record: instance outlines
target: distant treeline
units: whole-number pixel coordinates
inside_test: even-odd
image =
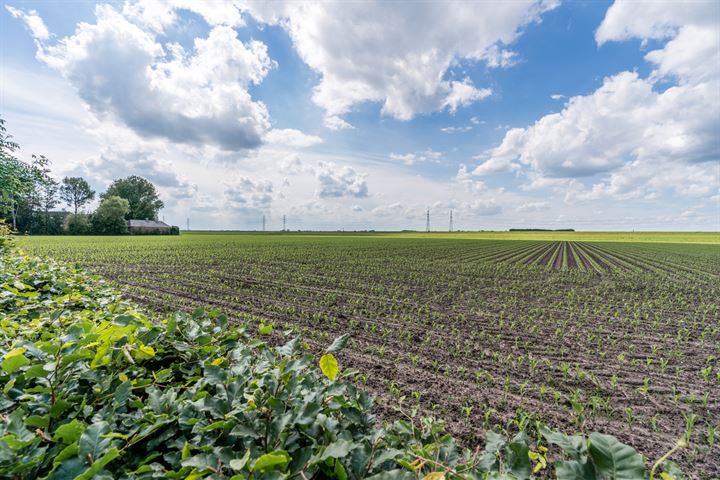
[[[5,221],[16,233],[53,235],[66,234],[128,234],[128,220],[151,220],[157,218],[158,211],[164,207],[153,184],[146,179],[136,176],[115,180],[100,197],[99,205],[93,213],[83,211],[96,197],[96,193],[83,177],[65,177],[60,181],[51,174],[49,159],[42,155],[32,155],[30,163],[17,159],[14,154],[20,147],[7,132],[4,119],[0,118],[0,222]],[[71,212],[55,210],[60,205],[69,205]],[[180,229],[173,227],[167,233],[178,234]]]
[[[576,230],[572,229],[537,229],[529,228],[525,229],[521,228],[512,228],[508,230],[511,232],[573,232]]]

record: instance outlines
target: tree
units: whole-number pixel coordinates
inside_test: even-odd
[[[128,200],[117,196],[106,196],[93,214],[91,221],[93,229],[95,233],[112,234],[120,234],[127,233],[127,223],[125,218],[130,209]]]
[[[4,118],[0,117],[0,215],[4,218],[10,217],[13,230],[17,228],[17,204],[18,200],[21,196],[29,194],[33,190],[34,180],[31,167],[25,163],[15,158],[14,153],[20,148],[18,144],[12,140],[12,135],[7,134]]]
[[[108,197],[115,196],[125,199],[129,202],[129,210],[125,217],[127,220],[132,219],[153,219],[157,218],[158,211],[165,206],[159,198],[154,185],[144,178],[137,176],[131,176],[127,178],[114,181],[105,193],[100,196],[104,199]]]
[[[79,208],[94,200],[96,192],[92,190],[90,186],[86,180],[80,177],[65,177],[60,188],[60,197],[70,206],[74,207],[74,214],[77,215]]]
[[[17,228],[22,231],[32,233],[51,234],[51,211],[59,202],[57,195],[59,186],[57,181],[50,176],[50,160],[43,155],[32,155],[32,162],[29,166],[32,180],[32,186],[30,190],[18,195],[15,202],[17,218]],[[61,225],[54,221],[53,226],[54,233],[59,233]]]

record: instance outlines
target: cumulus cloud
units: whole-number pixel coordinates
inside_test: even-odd
[[[313,101],[326,110],[326,125],[334,130],[351,126],[342,117],[356,105],[366,101],[382,103],[383,114],[402,120],[408,120],[419,114],[447,109],[453,111],[490,95],[489,88],[477,88],[469,79],[457,80],[447,78],[450,67],[462,61],[481,61],[492,67],[507,67],[515,61],[514,53],[503,47],[515,41],[523,26],[538,19],[543,12],[555,6],[556,2],[527,0],[500,3],[436,2],[418,2],[410,9],[401,2],[332,2],[251,2],[244,7],[260,22],[279,25],[287,30],[298,53],[305,63],[320,74],[321,79],[314,91]]]
[[[351,197],[362,198],[368,196],[368,187],[365,175],[357,172],[354,168],[347,166],[340,167],[331,162],[319,162],[316,174],[316,178],[318,182],[317,196],[321,198],[330,198]]]
[[[148,16],[124,14],[109,5],[98,5],[95,10],[96,24],[80,23],[73,34],[49,45],[48,37],[30,22],[32,12],[22,17],[31,27],[38,43],[37,58],[64,75],[87,105],[100,117],[111,117],[121,121],[143,136],[166,138],[175,142],[194,144],[213,144],[227,150],[235,151],[257,147],[270,126],[268,110],[263,103],[253,100],[248,91],[249,86],[260,83],[275,64],[268,56],[267,47],[259,41],[241,42],[232,28],[225,25],[214,25],[206,38],[196,38],[190,53],[178,44],[159,44],[157,33],[136,20]],[[157,20],[157,25],[163,25],[166,20]],[[143,8],[152,8],[152,3]]]
[[[254,180],[245,176],[240,176],[234,181],[226,185],[224,193],[226,204],[236,212],[248,214],[255,214],[269,209],[273,200],[273,185],[271,181],[267,180]]]
[[[176,23],[178,10],[187,10],[199,15],[211,26],[222,25],[234,27],[244,26],[241,10],[230,0],[206,0],[202,1],[190,0],[154,0],[150,1],[136,0],[129,0],[123,6],[122,11],[123,15],[144,27],[160,33],[164,32],[167,27]]]
[[[684,177],[694,188],[674,190],[683,195],[710,194],[711,190],[700,178],[711,179],[718,177],[708,164],[720,160],[720,72],[720,12],[712,2],[680,3],[619,2],[611,6],[596,33],[597,44],[638,38],[644,41],[669,39],[662,47],[648,52],[644,59],[655,69],[644,79],[636,72],[624,71],[604,79],[602,86],[590,94],[570,98],[561,112],[543,116],[530,127],[509,129],[500,145],[478,157],[484,161],[473,171],[477,176],[525,168],[533,175],[531,185],[539,186],[544,178],[557,185],[564,184],[569,189],[566,201],[581,199],[597,199],[608,196],[620,199],[647,197],[659,189],[670,188],[673,183],[663,180],[668,172],[674,172],[675,185]],[[565,181],[598,174],[606,175],[605,179],[587,189],[578,181]]]

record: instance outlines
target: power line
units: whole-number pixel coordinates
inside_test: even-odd
[[[449,232],[453,233],[453,212],[451,208],[450,212],[449,225]]]
[[[426,214],[426,232],[430,233],[430,210],[428,207]]]
[[[283,227],[282,231],[285,231],[286,229],[286,215],[283,215]]]
[[[262,217],[262,231],[265,232],[266,230],[266,218],[264,214]]]

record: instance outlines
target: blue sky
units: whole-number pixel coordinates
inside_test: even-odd
[[[571,228],[582,230],[720,230],[720,5],[716,2],[414,2],[191,2],[186,0],[94,2],[30,2],[9,0],[0,11],[0,111],[26,158],[35,152],[50,157],[56,176],[84,175],[100,192],[115,178],[138,173],[157,184],[165,202],[165,220],[182,226],[189,217],[194,228],[258,229],[264,214],[273,229],[285,214],[290,228],[423,229],[425,210],[430,207],[433,229],[446,229],[450,209],[458,229]]]

